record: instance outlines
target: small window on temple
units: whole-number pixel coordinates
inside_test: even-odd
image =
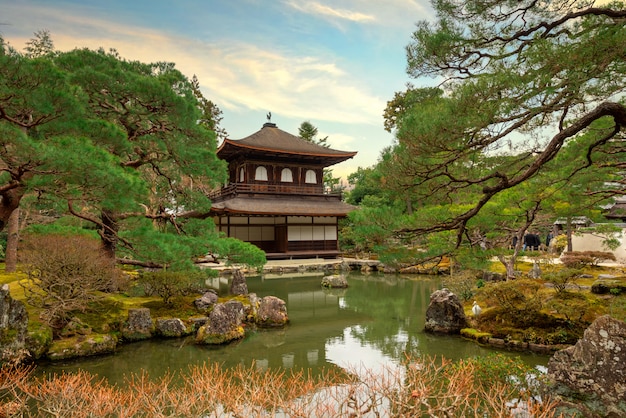
[[[244,167],[241,167],[239,173],[239,182],[245,182],[245,171]]]
[[[268,181],[267,169],[263,166],[258,166],[256,169],[255,176],[255,180],[260,181]]]
[[[315,184],[317,183],[316,174],[314,170],[307,170],[306,172],[305,183],[310,184]]]
[[[284,168],[281,173],[281,182],[293,182],[293,180],[292,171],[288,168]]]

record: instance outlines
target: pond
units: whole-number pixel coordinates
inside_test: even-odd
[[[40,365],[38,371],[45,374],[82,369],[105,378],[111,383],[123,384],[125,377],[132,373],[148,372],[151,377],[157,378],[169,371],[186,371],[190,365],[200,365],[205,362],[217,362],[227,368],[239,365],[267,368],[308,369],[315,373],[331,368],[365,367],[372,370],[399,363],[405,359],[406,354],[444,357],[453,360],[487,355],[497,351],[456,336],[433,335],[424,332],[425,315],[431,293],[441,287],[441,278],[437,276],[403,276],[349,272],[347,289],[324,289],[320,286],[322,274],[295,274],[279,276],[267,275],[247,278],[249,292],[255,292],[259,297],[274,295],[286,301],[290,324],[282,329],[261,330],[250,332],[243,340],[227,345],[211,347],[195,345],[193,339],[153,340],[122,345],[115,354],[66,362]],[[507,355],[518,356],[531,366],[546,365],[550,357],[531,353],[503,352]],[[222,295],[228,292],[228,278],[219,278],[210,282]]]

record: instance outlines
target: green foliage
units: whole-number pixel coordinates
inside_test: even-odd
[[[43,223],[30,225],[23,230],[24,233],[38,235],[51,235],[69,237],[75,236],[77,235],[89,237],[96,239],[99,237],[97,233],[94,229],[87,229],[75,223],[67,222],[68,218],[63,218],[55,222],[44,224]],[[70,221],[73,218],[69,218]]]
[[[389,207],[385,202],[378,198],[372,196],[368,196],[359,209],[348,213],[347,219],[344,221],[340,236],[342,248],[349,248],[356,252],[369,252],[381,250],[386,243],[393,239],[392,233],[394,224],[401,215],[401,211],[396,207]]]
[[[453,274],[445,278],[442,282],[442,286],[450,290],[465,301],[469,301],[474,297],[475,293],[476,274],[470,271],[466,271]]]
[[[252,268],[261,269],[267,261],[266,259],[265,252],[253,245],[233,238],[222,238],[209,244],[209,247],[212,253],[225,260],[227,265],[243,265]]]
[[[572,283],[575,278],[581,274],[581,270],[573,268],[567,268],[561,269],[551,272],[546,272],[543,276],[544,279],[553,285],[553,287],[557,293],[563,292],[567,289],[568,285]]]
[[[565,317],[566,320],[577,324],[576,327],[581,333],[591,321],[587,321],[594,315],[590,315],[590,313],[593,309],[593,302],[583,294],[576,292],[558,292],[546,302],[546,308],[555,312]]]
[[[164,304],[171,305],[175,297],[187,295],[193,293],[200,293],[205,287],[204,281],[208,275],[205,271],[187,272],[162,270],[160,271],[145,272],[140,275],[139,282],[143,287],[146,295],[150,296],[156,294],[161,297]]]
[[[489,305],[498,306],[501,311],[505,313],[509,321],[514,325],[519,327],[532,326],[533,322],[538,316],[543,305],[539,291],[541,284],[532,280],[512,280],[491,284],[483,288],[483,295],[488,300]]]
[[[559,253],[565,250],[567,246],[567,236],[563,234],[562,234],[553,238],[554,242],[554,248],[557,253]]]
[[[475,383],[479,386],[487,389],[496,383],[507,384],[513,383],[519,385],[519,389],[529,389],[528,385],[530,384],[529,376],[538,374],[532,367],[527,365],[518,357],[510,357],[495,353],[491,353],[487,355],[468,359],[463,361],[464,364],[470,364],[474,366],[474,375]],[[460,367],[463,365],[459,364],[455,367]]]
[[[513,236],[531,227],[546,233],[555,215],[574,216],[590,213],[614,194],[623,194],[619,168],[625,159],[619,139],[623,128],[624,103],[620,99],[625,88],[623,49],[610,46],[626,44],[626,29],[613,17],[624,13],[624,2],[615,2],[592,10],[592,4],[577,2],[518,2],[496,1],[485,5],[469,0],[433,1],[437,21],[420,21],[407,48],[408,72],[413,77],[433,76],[443,80],[440,89],[422,89],[411,86],[391,99],[385,112],[385,128],[395,130],[397,142],[383,156],[373,171],[379,174],[377,195],[407,202],[406,216],[395,226],[398,235],[411,235],[414,240],[434,233],[428,244],[438,241],[442,255],[478,246],[488,249],[508,247]],[[455,231],[454,240],[444,231]]]
[[[221,111],[201,94],[198,79],[189,80],[171,63],[147,63],[125,60],[115,51],[77,49],[67,52],[54,51],[50,33],[41,30],[27,45],[26,54],[21,54],[1,42],[0,65],[2,98],[0,102],[0,157],[6,166],[0,177],[0,230],[4,227],[14,207],[27,205],[32,211],[44,211],[56,217],[69,213],[97,229],[110,256],[114,258],[119,242],[123,246],[118,255],[147,256],[142,261],[172,266],[176,269],[192,269],[192,257],[205,256],[208,246],[202,229],[189,226],[189,218],[202,218],[212,205],[206,193],[226,178],[225,163],[216,157],[216,131],[223,134],[219,127]],[[260,259],[254,252],[253,263],[258,264]],[[220,240],[214,233],[209,240]]]

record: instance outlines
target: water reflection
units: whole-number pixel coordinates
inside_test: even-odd
[[[217,362],[228,368],[241,364],[247,366],[254,364],[256,368],[308,368],[315,374],[323,368],[346,368],[363,366],[375,370],[387,365],[397,364],[405,359],[407,354],[443,356],[454,360],[486,354],[493,351],[457,337],[439,336],[424,333],[425,313],[432,292],[440,286],[440,278],[436,276],[418,276],[366,275],[351,273],[348,277],[349,288],[340,290],[320,288],[321,275],[287,275],[274,278],[256,277],[247,279],[249,291],[261,296],[274,295],[286,301],[290,324],[281,330],[260,330],[249,332],[245,339],[228,345],[212,347],[194,345],[193,339],[154,340],[124,345],[113,355],[77,361],[44,365],[40,369],[42,374],[83,369],[99,375],[114,383],[123,383],[125,375],[146,370],[151,376],[158,377],[169,371],[185,371],[191,365],[198,365],[204,362]],[[524,360],[533,365],[547,364],[548,356],[522,355]],[[221,279],[212,284],[223,294],[227,293],[228,281]]]

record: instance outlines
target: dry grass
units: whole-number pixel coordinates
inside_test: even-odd
[[[423,358],[408,361],[402,366],[385,368],[380,373],[369,370],[354,370],[349,373],[329,373],[315,377],[303,372],[287,372],[283,370],[258,370],[254,365],[225,370],[217,364],[193,367],[178,380],[169,375],[153,381],[147,374],[130,376],[124,387],[113,386],[85,372],[36,379],[28,368],[0,368],[0,417],[18,416],[31,417],[55,416],[60,417],[274,417],[408,417],[412,416],[457,417],[512,416],[515,408],[520,408],[538,418],[555,416],[555,404],[545,397],[540,402],[532,394],[533,390],[523,377],[528,371],[523,365],[496,357],[490,359],[460,361],[456,363],[443,359]],[[514,398],[520,402],[510,404]]]

